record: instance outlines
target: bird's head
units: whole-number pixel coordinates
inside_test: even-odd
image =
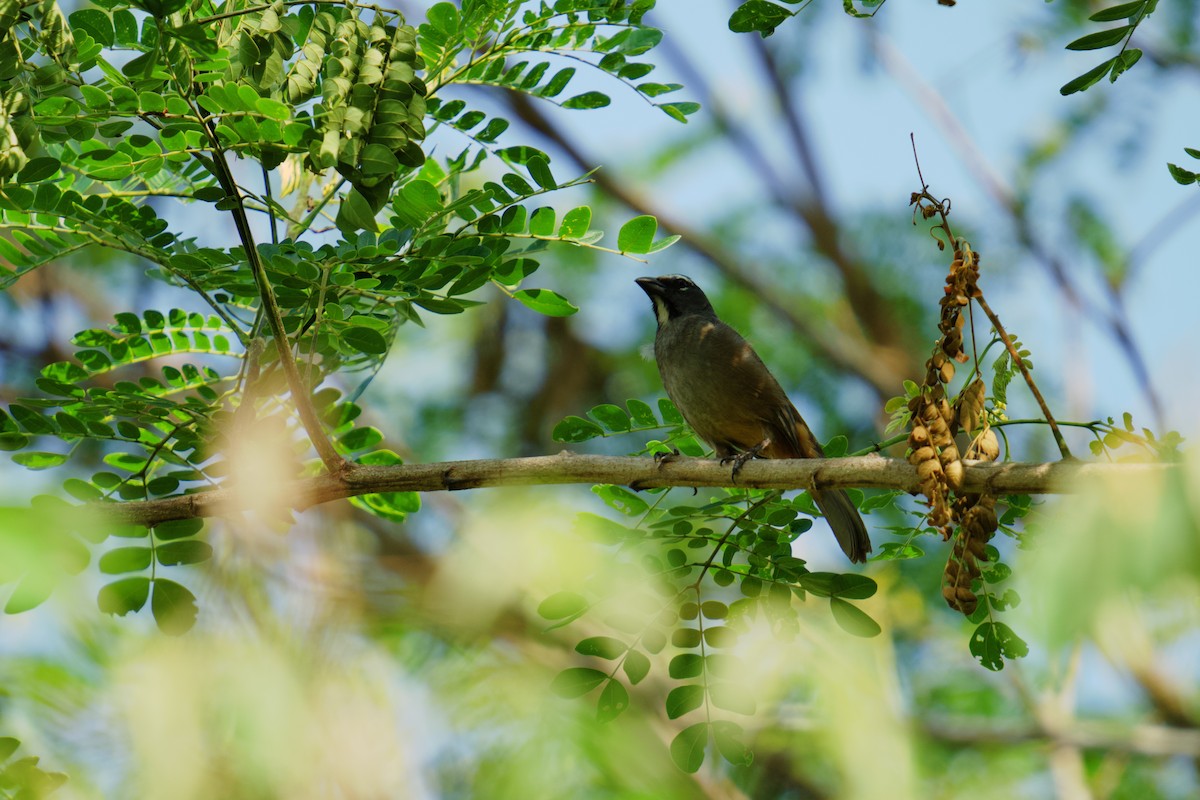
[[[651,299],[659,326],[665,325],[668,321],[691,315],[716,317],[714,309],[702,290],[688,277],[676,274],[661,276],[656,278],[646,277],[637,278],[636,282]]]

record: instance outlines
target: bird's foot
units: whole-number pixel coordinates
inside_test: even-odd
[[[654,461],[661,467],[666,464],[676,460],[681,457],[681,451],[677,448],[672,448],[671,451],[663,452],[664,451],[654,452],[653,457]]]
[[[732,463],[731,479],[735,480],[745,463],[754,458],[760,457],[762,453],[770,444],[771,440],[768,438],[753,447],[743,452],[726,456],[720,459],[720,463],[724,465]]]

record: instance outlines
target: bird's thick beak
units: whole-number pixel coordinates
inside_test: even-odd
[[[652,299],[656,297],[662,297],[664,293],[663,287],[658,279],[650,277],[638,277],[635,281]]]

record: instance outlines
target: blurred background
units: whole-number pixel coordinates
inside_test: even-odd
[[[0,620],[0,731],[70,779],[55,797],[378,797],[1181,798],[1200,796],[1200,572],[1196,528],[1199,473],[1168,484],[1124,482],[1048,503],[1037,518],[1038,546],[1027,553],[1003,542],[1025,601],[1010,623],[1030,642],[1030,657],[989,673],[967,651],[971,627],[938,594],[944,553],[930,540],[927,558],[865,566],[882,590],[865,607],[885,628],[876,640],[850,639],[817,614],[792,642],[748,636],[741,655],[754,666],[759,713],[746,721],[756,761],[735,769],[712,757],[694,777],[675,770],[666,747],[679,725],[662,714],[663,667],[637,688],[631,709],[612,724],[596,724],[593,704],[554,697],[546,689],[557,670],[584,661],[571,650],[594,622],[548,632],[534,609],[548,594],[594,581],[619,581],[606,549],[581,532],[576,514],[605,510],[585,486],[425,495],[421,512],[397,526],[338,503],[302,513],[288,530],[253,520],[215,522],[208,533],[218,558],[189,579],[202,605],[198,628],[180,640],[162,638],[145,616],[111,620],[94,609],[95,583],[81,577],[34,611]],[[557,209],[593,205],[594,227],[613,232],[633,214],[652,214],[683,241],[644,264],[565,246],[547,251],[537,278],[581,307],[571,318],[541,317],[485,288],[472,295],[487,307],[403,328],[384,367],[367,385],[347,384],[391,447],[411,462],[556,453],[553,425],[600,403],[663,395],[652,359],[653,315],[634,277],[685,272],[705,289],[723,318],[749,337],[821,438],[844,434],[855,452],[883,439],[885,401],[924,373],[948,260],[907,205],[919,188],[910,133],[932,194],[952,199],[952,224],[982,255],[982,289],[1006,326],[1031,352],[1040,386],[1060,419],[1086,421],[1131,412],[1136,425],[1195,437],[1200,385],[1194,368],[1200,193],[1172,181],[1165,164],[1200,144],[1200,9],[1194,0],[1165,3],[1136,33],[1145,58],[1118,81],[1063,98],[1057,88],[1107,56],[1063,50],[1102,3],[888,3],[870,20],[850,18],[834,3],[812,3],[767,40],[727,30],[733,3],[662,0],[646,19],[666,34],[649,60],[704,108],[682,126],[598,74],[578,77],[614,97],[608,109],[572,113],[516,95],[472,92],[471,104],[514,121],[505,141],[545,149],[560,181],[599,166],[594,183],[550,196]],[[73,332],[106,324],[117,310],[172,307],[186,301],[130,263],[93,253],[28,275],[0,300],[0,401],[20,396],[44,363],[70,357]],[[62,478],[0,465],[3,502],[18,507]],[[1010,434],[1014,459],[1054,460],[1058,451],[1042,426]],[[818,532],[795,545],[815,569],[842,569],[832,538]],[[577,446],[582,452],[629,453],[646,444],[631,434]],[[441,128],[425,147],[433,156],[457,154],[468,142]],[[877,512],[867,519],[877,545],[907,519]],[[1013,384],[1009,416],[1037,417],[1032,397]],[[190,209],[159,208],[177,231],[196,225]],[[1069,439],[1076,454],[1087,455],[1086,431]],[[235,232],[216,228],[203,236],[231,244]],[[429,4],[400,3],[413,22]]]

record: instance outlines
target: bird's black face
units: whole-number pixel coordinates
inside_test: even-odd
[[[643,277],[636,279],[636,283],[645,291],[652,301],[659,327],[671,320],[690,315],[716,316],[713,307],[701,289],[688,277],[681,275],[667,275],[655,278]]]

